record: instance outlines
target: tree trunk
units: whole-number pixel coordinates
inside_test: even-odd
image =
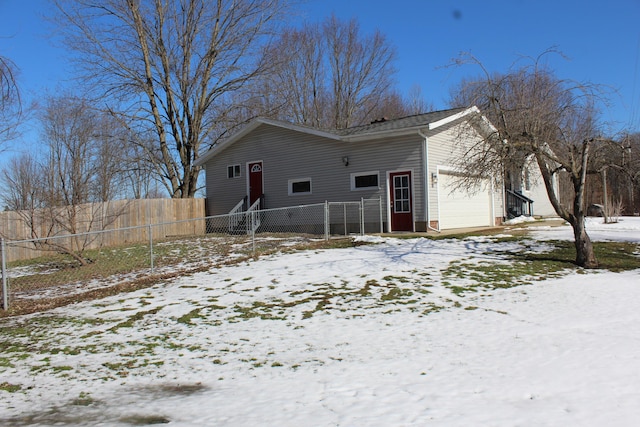
[[[586,231],[585,227],[584,216],[580,217],[575,217],[571,223],[574,234],[576,253],[576,265],[586,268],[598,268],[598,263],[594,252],[592,243]]]

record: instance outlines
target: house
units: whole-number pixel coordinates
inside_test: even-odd
[[[505,216],[503,188],[493,188],[494,179],[485,178],[473,193],[455,188],[458,173],[453,160],[463,154],[465,143],[460,144],[461,130],[465,130],[469,144],[480,141],[482,131],[470,119],[480,116],[479,109],[473,107],[439,111],[392,120],[379,120],[366,125],[341,130],[327,131],[270,119],[258,118],[234,135],[202,155],[194,164],[205,167],[206,177],[207,215],[226,214],[237,208],[245,209],[254,204],[266,209],[336,201],[352,201],[373,198],[382,199],[384,230],[390,232],[439,230],[500,224]]]
[[[529,154],[518,160],[513,158],[510,166],[506,168],[504,177],[505,195],[505,217],[509,219],[523,215],[527,216],[546,217],[556,217],[557,214],[550,200],[539,168],[533,155]],[[553,183],[555,194],[560,195],[558,175],[554,174],[553,179]]]

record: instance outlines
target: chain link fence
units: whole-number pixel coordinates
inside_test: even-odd
[[[310,243],[357,234],[383,232],[381,199],[363,200],[357,202],[335,202],[267,210],[250,210],[233,214],[87,233],[25,240],[1,240],[2,264],[2,304],[5,311],[11,307],[19,312],[34,312],[79,300],[98,298],[118,290],[130,290],[145,286],[150,283],[188,273],[201,271],[285,248],[296,248]]]

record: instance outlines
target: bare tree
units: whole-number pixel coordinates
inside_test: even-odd
[[[593,171],[589,164],[595,144],[601,140],[596,118],[596,104],[600,95],[598,87],[559,79],[547,68],[541,65],[541,56],[528,65],[521,66],[505,74],[489,74],[475,57],[467,56],[460,61],[470,62],[481,67],[484,73],[482,77],[463,82],[454,96],[453,103],[457,105],[477,105],[493,125],[491,136],[473,149],[460,162],[459,167],[465,170],[468,176],[489,175],[500,175],[509,164],[520,163],[526,158],[532,156],[540,170],[550,201],[558,215],[572,226],[575,240],[576,264],[588,268],[594,268],[598,265],[591,241],[585,229],[585,185],[587,174]],[[566,173],[571,181],[572,199],[567,205],[560,199],[555,182],[559,173]]]
[[[15,137],[16,128],[20,121],[22,111],[21,107],[20,96],[16,80],[16,66],[7,58],[0,56],[0,152],[5,143]]]
[[[365,124],[377,119],[390,119],[421,114],[434,110],[434,106],[430,103],[426,102],[422,96],[421,90],[419,86],[413,86],[409,91],[406,97],[398,92],[393,90],[384,95],[380,98],[376,100],[376,104],[372,105],[368,110],[370,111],[369,116],[365,121]]]
[[[86,81],[95,87],[101,97],[107,97],[112,110],[121,114],[131,123],[142,122],[155,134],[155,150],[149,153],[157,174],[164,183],[172,197],[194,197],[200,169],[192,166],[203,146],[216,144],[216,127],[231,106],[228,97],[266,70],[271,64],[259,61],[262,46],[291,2],[282,0],[105,0],[100,2],[71,0],[56,0],[61,18],[66,24],[66,39],[83,69]]]
[[[28,211],[32,212],[36,209],[44,207],[43,202],[43,191],[41,170],[41,166],[33,155],[29,154],[23,154],[18,157],[11,158],[7,165],[3,170],[2,180],[5,190],[4,197],[5,209],[12,211]]]
[[[356,20],[342,21],[332,15],[320,24],[306,24],[300,29],[285,29],[265,53],[265,61],[275,65],[273,72],[262,79],[261,83],[263,90],[258,89],[265,101],[262,114],[271,115],[297,123],[323,128],[340,129],[369,122],[380,114],[389,99],[400,100],[393,89],[395,50],[382,33],[376,31],[371,35],[363,35]]]
[[[627,134],[622,140],[623,151],[621,164],[623,172],[627,178],[629,207],[631,214],[637,214],[640,210],[640,133],[636,133]]]
[[[617,138],[613,138],[603,141],[598,148],[598,155],[594,163],[598,168],[602,185],[601,195],[602,201],[606,214],[611,208],[622,206],[627,213],[632,214],[638,213],[638,200],[637,194],[640,189],[640,134],[636,133],[624,134]]]
[[[262,95],[264,101],[259,107],[263,115],[275,115],[298,124],[303,124],[315,127],[326,127],[328,123],[329,102],[330,96],[327,86],[326,46],[323,42],[319,25],[308,24],[301,29],[284,29],[275,43],[265,53],[268,61],[277,65],[271,73],[263,78],[253,90]]]
[[[118,217],[118,212],[109,212],[107,204],[119,191],[122,176],[121,165],[123,159],[119,157],[117,130],[111,117],[90,107],[86,100],[64,95],[59,97],[50,97],[45,100],[41,117],[44,144],[40,159],[29,154],[13,159],[3,175],[3,180],[9,189],[9,196],[5,197],[8,208],[17,212],[30,233],[30,237],[38,240],[35,244],[38,249],[66,253],[83,265],[88,261],[81,254],[97,237],[89,234],[61,239],[61,235],[74,235],[103,229]]]
[[[333,127],[339,129],[362,123],[363,119],[369,115],[366,107],[377,104],[376,100],[383,96],[391,86],[392,82],[391,77],[394,71],[392,64],[395,57],[395,51],[387,42],[383,34],[377,31],[371,36],[361,38],[359,34],[359,26],[355,20],[344,23],[339,21],[334,15],[324,22],[323,28],[328,47],[329,62],[331,67],[331,74],[333,101]]]
[[[434,104],[426,102],[423,96],[421,86],[416,84],[411,87],[407,95],[407,99],[403,102],[407,109],[408,107],[407,115],[414,115],[421,114],[427,112],[435,110]]]

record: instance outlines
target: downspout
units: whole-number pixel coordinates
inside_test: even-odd
[[[495,221],[496,215],[495,190],[494,181],[493,177],[492,179],[491,177],[490,181],[491,207],[491,225],[495,227],[496,225],[496,219]]]
[[[506,172],[503,166],[502,175],[502,181],[501,185],[502,197],[502,214],[503,222],[507,220],[508,219],[507,204],[506,182]]]
[[[442,230],[431,227],[430,222],[430,209],[429,202],[430,198],[429,167],[428,143],[428,139],[427,135],[423,134],[421,130],[418,130],[418,133],[424,140],[422,148],[422,156],[424,160],[423,184],[425,191],[425,200],[424,205],[426,221],[426,227],[427,231],[430,230],[440,233]]]

